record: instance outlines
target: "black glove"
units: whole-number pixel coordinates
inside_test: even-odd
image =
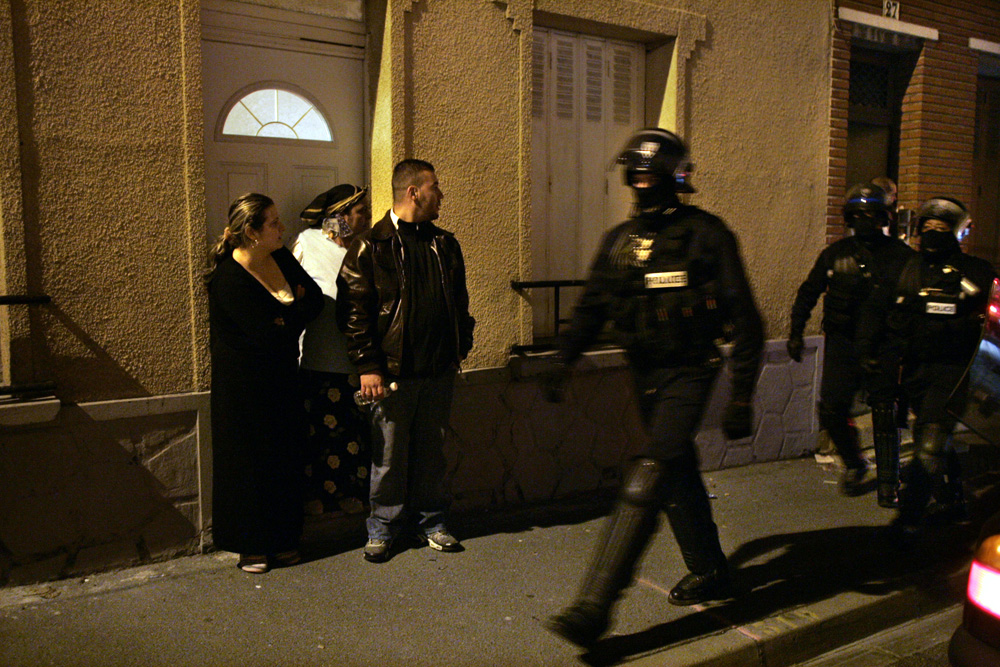
[[[753,434],[753,418],[751,403],[733,400],[729,403],[725,410],[722,421],[722,427],[726,437],[729,440],[737,440],[749,437]]]
[[[540,374],[539,379],[545,400],[552,403],[561,403],[565,397],[565,385],[568,380],[569,374],[569,366],[561,361],[554,361],[549,368]]]
[[[793,334],[787,339],[786,347],[789,357],[796,362],[802,362],[802,354],[804,347],[804,341],[801,334]]]

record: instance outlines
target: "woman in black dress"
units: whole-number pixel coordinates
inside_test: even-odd
[[[213,451],[213,536],[216,547],[240,554],[239,567],[250,573],[262,573],[277,565],[292,565],[300,559],[298,548],[301,534],[305,427],[303,404],[297,380],[298,339],[306,323],[317,316],[323,305],[321,291],[281,242],[284,229],[271,198],[253,193],[240,196],[230,207],[228,226],[211,253],[214,267],[208,278],[212,368],[211,400]]]

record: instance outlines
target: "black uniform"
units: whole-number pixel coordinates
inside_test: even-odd
[[[697,208],[680,204],[654,216],[634,218],[607,232],[592,267],[585,291],[574,311],[573,321],[562,351],[564,361],[571,363],[593,342],[607,320],[612,319],[617,342],[625,349],[635,378],[641,409],[651,436],[644,455],[662,461],[674,461],[694,454],[691,437],[700,420],[708,392],[722,362],[718,347],[728,329],[734,332],[735,345],[732,353],[733,399],[749,404],[761,359],[763,328],[741,262],[735,237],[720,219]]]
[[[649,438],[648,446],[625,477],[617,505],[607,524],[575,604],[549,622],[550,629],[579,644],[585,644],[603,633],[612,603],[631,582],[634,567],[656,528],[659,511],[664,509],[690,573],[670,592],[669,601],[675,604],[690,604],[729,596],[728,570],[702,479],[693,440],[722,360],[717,346],[727,330],[733,332],[735,345],[732,354],[733,398],[724,427],[732,438],[750,435],[750,402],[763,350],[763,326],[742,266],[735,237],[720,219],[697,208],[676,203],[668,209],[631,219],[614,228],[604,237],[561,354],[569,364],[591,344],[608,319],[612,319],[619,344],[626,350],[635,381],[640,409]]]
[[[857,431],[849,422],[849,415],[854,396],[866,381],[856,340],[856,326],[861,306],[881,284],[895,283],[907,260],[914,256],[914,252],[902,241],[879,233],[871,236],[849,236],[835,242],[821,252],[808,276],[799,289],[791,311],[791,328],[790,339],[802,336],[811,312],[820,295],[824,294],[822,329],[825,335],[824,357],[818,409],[821,427],[826,430],[848,470],[864,471],[866,466],[860,454]],[[888,421],[887,425],[878,424],[882,429],[896,430],[892,406],[896,396],[897,381],[889,368],[869,379],[868,388],[875,421]],[[891,480],[892,492],[880,495],[895,495],[895,484]],[[879,468],[884,472],[887,466],[880,462]]]
[[[876,310],[887,309],[888,351],[902,361],[903,386],[916,416],[913,426],[915,454],[904,476],[899,521],[904,526],[915,526],[921,519],[932,496],[945,507],[961,504],[961,489],[956,458],[948,443],[957,421],[946,406],[960,413],[964,407],[965,387],[957,387],[978,346],[992,284],[997,275],[990,263],[963,253],[957,241],[953,239],[951,248],[935,255],[920,254],[907,263],[895,288],[884,298],[876,298]],[[949,404],[953,390],[956,398]]]

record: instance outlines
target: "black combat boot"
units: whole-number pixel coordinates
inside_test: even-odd
[[[934,492],[934,501],[928,509],[928,521],[941,524],[953,524],[964,525],[971,522],[971,518],[965,498],[961,477],[961,468],[957,453],[949,447],[946,457],[946,476],[944,481]]]
[[[840,480],[839,487],[842,494],[846,496],[857,496],[863,493],[863,482],[867,472],[867,466],[861,455],[858,443],[859,439],[857,429],[847,421],[846,416],[820,403],[819,408],[819,417],[821,426],[826,429],[831,441],[834,445],[845,467]]]
[[[732,597],[732,588],[726,559],[719,542],[717,526],[713,521],[709,499],[694,457],[684,457],[668,464],[668,473],[665,479],[666,495],[664,508],[686,565],[690,570],[669,593],[667,601],[674,605],[685,606],[713,600],[720,600]]]

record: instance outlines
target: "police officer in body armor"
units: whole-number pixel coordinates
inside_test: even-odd
[[[610,230],[603,239],[560,352],[560,370],[550,377],[550,400],[559,400],[561,383],[569,367],[595,339],[607,320],[612,320],[618,343],[626,350],[649,443],[625,475],[614,510],[607,521],[575,602],[546,623],[550,630],[578,645],[589,646],[608,628],[611,606],[632,580],[635,565],[655,531],[661,509],[665,512],[689,572],[670,592],[667,601],[681,606],[732,596],[729,572],[700,472],[693,440],[722,361],[717,345],[722,340],[727,322],[735,333],[735,347],[732,354],[733,392],[722,423],[730,440],[752,435],[751,398],[762,354],[763,328],[742,264],[735,236],[718,217],[680,202],[676,193],[694,192],[687,180],[690,169],[685,144],[674,133],[656,128],[639,131],[628,143],[617,161],[624,166],[625,183],[635,191],[635,216]]]
[[[949,404],[949,398],[962,379],[967,366],[977,350],[995,271],[989,262],[964,254],[958,242],[971,221],[963,204],[955,199],[940,197],[926,201],[918,211],[919,254],[907,262],[897,283],[883,294],[876,294],[870,307],[866,307],[865,330],[883,323],[888,332],[886,348],[902,362],[902,384],[916,416],[913,427],[915,454],[905,472],[899,514],[894,522],[894,529],[904,537],[913,533],[921,522],[932,498],[945,518],[958,518],[965,514],[957,458],[949,442],[957,420],[946,409],[947,404],[959,413],[963,408],[964,388],[956,390],[957,401]]]
[[[891,220],[892,201],[883,189],[870,184],[858,184],[847,191],[842,216],[853,234],[831,244],[821,252],[806,279],[801,285],[791,311],[791,325],[787,348],[790,358],[799,363],[802,358],[804,329],[819,296],[824,295],[822,328],[825,336],[824,357],[818,409],[820,424],[827,432],[845,466],[840,485],[843,494],[853,496],[862,493],[867,466],[860,452],[857,429],[850,423],[850,409],[857,391],[866,383],[871,406],[878,482],[878,504],[890,508],[898,503],[899,453],[899,435],[893,402],[897,399],[897,372],[889,365],[871,364],[867,379],[856,344],[856,327],[860,308],[880,284],[894,283],[913,252],[905,243],[882,232]]]

